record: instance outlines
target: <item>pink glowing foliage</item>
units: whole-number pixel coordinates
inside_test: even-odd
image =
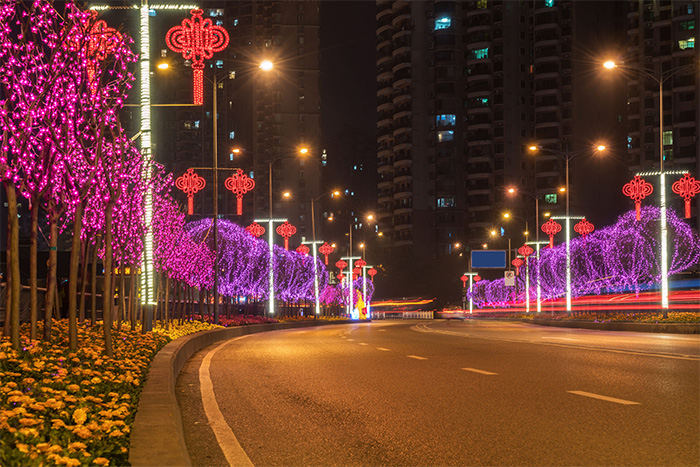
[[[218,284],[220,293],[229,296],[240,295],[267,298],[269,291],[269,281],[270,253],[267,241],[253,237],[242,227],[227,220],[220,220],[218,224],[219,266]],[[275,296],[280,299],[289,301],[312,300],[314,296],[314,270],[313,257],[303,255],[274,246],[273,251],[274,284]],[[213,225],[211,219],[204,219],[199,221],[188,223],[186,227],[188,236],[194,240],[213,247]],[[319,289],[323,289],[327,283],[327,271],[321,260],[317,259],[316,267]]]
[[[638,292],[655,287],[661,281],[660,254],[660,210],[655,207],[642,207],[639,212],[640,220],[636,220],[637,213],[636,209],[619,217],[617,223],[590,234],[585,239],[581,237],[572,239],[570,244],[572,291],[573,297],[586,295],[629,290]],[[563,244],[551,249],[547,248],[540,250],[540,259],[534,255],[529,258],[529,271],[530,297],[535,296],[538,275],[543,299],[554,299],[564,296],[566,289],[566,246]],[[672,210],[667,210],[667,229],[670,256],[668,274],[672,275],[698,266],[700,262],[700,237]],[[515,302],[525,300],[525,278],[522,274],[516,278],[516,287],[505,287],[503,279],[492,281],[480,281],[467,296],[472,297],[478,306],[512,306]],[[517,290],[517,296],[512,295]]]

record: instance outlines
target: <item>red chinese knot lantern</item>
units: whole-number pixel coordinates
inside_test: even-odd
[[[516,275],[519,275],[519,271],[520,267],[524,264],[524,261],[520,258],[514,258],[511,263],[516,269]]]
[[[672,187],[672,191],[684,198],[685,204],[685,218],[690,218],[690,199],[700,192],[700,181],[697,180],[688,173],[686,173],[681,179],[673,183]]]
[[[284,223],[277,227],[276,232],[286,240],[284,244],[285,250],[288,250],[289,243],[288,238],[295,234],[297,230],[295,226],[286,221]]]
[[[336,275],[336,278],[340,281],[342,282],[345,278],[344,274],[340,273]]]
[[[324,255],[325,259],[325,265],[328,265],[328,255],[332,253],[335,249],[330,245],[328,243],[324,242],[324,244],[319,247],[319,252]]]
[[[635,202],[636,214],[636,220],[639,222],[640,218],[641,200],[653,192],[653,186],[639,176],[635,176],[632,180],[623,186],[623,194],[631,198]]]
[[[574,230],[584,238],[585,241],[586,236],[594,231],[594,225],[588,221],[584,218],[574,226]]]
[[[259,237],[265,233],[265,228],[258,224],[258,223],[255,222],[247,226],[245,230],[249,233],[257,238],[258,237]]]
[[[561,231],[562,226],[552,219],[550,219],[544,224],[543,224],[541,228],[543,232],[549,236],[550,240],[549,248],[553,248],[553,239],[555,234]]]
[[[229,177],[225,180],[225,187],[236,195],[237,199],[237,215],[242,215],[242,196],[254,188],[255,184],[254,180],[245,175],[242,169],[238,169],[235,174]]]
[[[373,283],[373,279],[376,274],[377,274],[377,270],[373,268],[370,268],[367,272],[370,276]]]
[[[306,255],[308,254],[310,250],[309,249],[307,246],[303,244],[296,248],[296,251],[301,254]]]
[[[187,172],[178,178],[177,178],[175,183],[176,187],[188,195],[188,215],[193,215],[193,195],[202,189],[206,186],[206,180],[194,172],[194,170],[190,168]]]
[[[463,283],[463,288],[466,288],[466,283],[468,279],[468,276],[466,275],[462,275],[460,278],[460,279]]]
[[[361,268],[367,265],[366,261],[362,259],[357,259],[359,260],[355,261],[355,267],[357,268]]]
[[[342,270],[349,264],[343,260],[340,260],[335,263],[335,266],[341,270],[342,273]]]
[[[219,52],[226,48],[229,42],[229,35],[223,27],[214,25],[210,19],[202,19],[203,9],[194,9],[190,11],[192,18],[183,20],[180,26],[175,26],[168,31],[165,38],[167,46],[173,51],[181,54],[185,60],[191,60],[193,73],[193,101],[195,105],[203,105],[203,78],[204,60],[212,58],[214,52]]]
[[[518,248],[517,252],[521,255],[525,257],[526,259],[525,261],[527,262],[527,257],[528,257],[534,253],[534,249],[528,245],[526,244]]]
[[[482,279],[479,275],[475,275],[477,276],[474,276],[473,280],[475,283],[480,281]]]

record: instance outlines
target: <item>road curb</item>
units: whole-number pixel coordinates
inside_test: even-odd
[[[178,375],[187,360],[198,351],[212,344],[244,335],[278,330],[350,323],[355,321],[304,321],[299,322],[250,325],[206,331],[181,337],[169,343],[158,352],[151,363],[143,388],[131,433],[129,451],[129,462],[134,466],[192,466],[185,443],[181,415],[175,392],[175,387]]]
[[[643,323],[621,322],[595,322],[580,320],[572,320],[562,321],[533,318],[535,319],[520,319],[519,321],[538,325],[558,327],[592,329],[598,330],[640,332],[683,334],[700,334],[700,323]]]

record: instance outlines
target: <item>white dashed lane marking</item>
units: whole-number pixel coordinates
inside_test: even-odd
[[[428,358],[419,356],[413,355],[407,355],[408,358],[411,358],[419,360],[428,360],[426,359]]]
[[[376,349],[378,350],[385,351],[389,351],[391,350],[386,348],[380,347],[378,348]]]
[[[498,373],[490,372],[488,371],[471,368],[462,368],[462,370],[468,371],[485,375],[498,375]]]
[[[359,345],[365,346],[369,345],[366,343],[359,343]]]
[[[641,405],[640,403],[611,397],[583,391],[567,391],[567,392],[578,395],[591,398],[597,399],[624,405]]]

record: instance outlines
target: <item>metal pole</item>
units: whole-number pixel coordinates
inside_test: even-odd
[[[311,210],[312,230],[313,250],[314,272],[314,282],[315,304],[315,313],[318,317],[320,314],[319,289],[318,283],[317,264],[316,245],[315,224],[315,220],[314,197],[311,200]]]
[[[569,163],[570,155],[567,151],[565,155],[566,161],[566,309],[567,313],[571,313],[571,273],[570,250],[570,218],[569,220],[570,211]]]
[[[667,256],[668,252],[667,237],[666,212],[666,183],[663,164],[664,160],[663,147],[664,149],[663,138],[663,76],[659,77],[659,89],[660,125],[659,129],[660,169],[660,210],[661,258],[661,287],[662,307],[665,316],[669,307],[668,292],[668,260]]]
[[[213,167],[213,201],[214,215],[213,219],[214,249],[215,256],[214,261],[214,280],[213,284],[214,306],[214,324],[218,324],[219,320],[219,297],[218,286],[219,264],[218,239],[218,154],[217,147],[218,143],[217,138],[218,115],[217,110],[217,85],[216,76],[214,76],[213,83]]]
[[[348,294],[349,298],[347,306],[347,311],[348,315],[352,316],[353,301],[352,278],[352,271],[353,267],[352,260],[352,222],[349,229],[349,255],[348,276],[347,280],[348,286]]]

